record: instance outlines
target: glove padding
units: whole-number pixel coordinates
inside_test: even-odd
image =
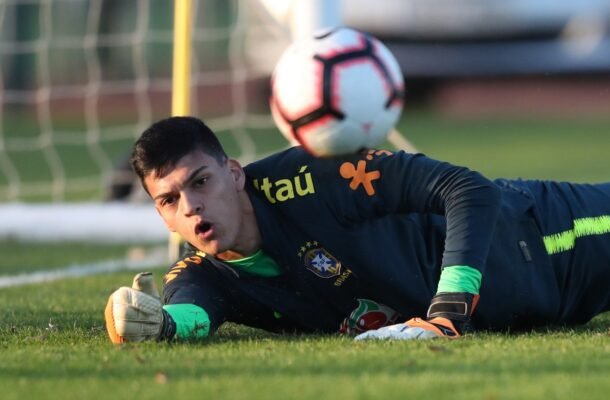
[[[113,343],[136,342],[152,339],[158,339],[161,335],[164,325],[164,315],[160,298],[151,273],[146,272],[135,275],[131,289],[127,287],[121,287],[110,295],[105,310],[105,316],[106,326],[110,339]]]
[[[355,337],[355,340],[365,340],[374,339],[383,340],[387,339],[400,340],[422,340],[440,337],[456,338],[461,336],[458,332],[451,321],[445,318],[438,317],[427,321],[420,318],[413,318],[403,323],[388,326],[365,332]]]

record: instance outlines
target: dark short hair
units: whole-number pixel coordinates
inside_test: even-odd
[[[171,117],[156,122],[143,132],[135,144],[130,160],[133,170],[138,176],[145,189],[144,178],[152,173],[158,176],[163,176],[185,156],[194,151],[199,150],[214,158],[220,165],[228,158],[222,146],[214,132],[200,119],[193,117]]]

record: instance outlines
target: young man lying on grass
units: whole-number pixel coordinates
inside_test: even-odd
[[[110,296],[105,313],[108,334],[114,343],[147,340],[192,340],[210,336],[223,322],[230,321],[277,332],[339,332],[357,335],[355,339],[424,339],[440,337],[457,338],[468,329],[524,329],[547,324],[581,324],[610,308],[610,183],[591,185],[548,181],[490,180],[469,169],[430,159],[421,154],[370,150],[344,157],[314,158],[297,146],[243,167],[235,160],[228,158],[214,133],[200,120],[189,117],[172,117],[153,124],[136,142],[131,163],[169,230],[181,234],[189,250],[165,275],[162,300],[155,293],[150,274],[137,275],[132,288],[122,287]]]

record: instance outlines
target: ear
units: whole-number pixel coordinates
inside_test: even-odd
[[[231,174],[234,180],[236,187],[239,191],[243,190],[245,183],[245,173],[241,165],[238,161],[233,159],[228,159],[228,166]]]

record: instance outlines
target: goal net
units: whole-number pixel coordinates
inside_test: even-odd
[[[173,2],[164,0],[5,0],[0,3],[0,202],[48,202],[99,201],[123,198],[131,193],[132,176],[125,163],[133,140],[154,120],[168,116],[171,111],[173,14]],[[193,1],[191,113],[204,119],[218,133],[230,153],[245,162],[287,145],[282,137],[274,131],[267,107],[266,96],[268,75],[279,53],[289,42],[285,29],[273,21],[255,1],[232,0],[212,2]],[[259,42],[255,51],[250,44]]]
[[[0,238],[55,240],[83,238],[84,233],[95,240],[105,236],[114,241],[135,240],[139,227],[145,227],[151,239],[150,217],[157,221],[149,204],[139,203],[146,211],[137,211],[133,202],[127,207],[116,206],[121,200],[146,199],[127,164],[131,146],[140,133],[154,121],[169,116],[172,108],[172,61],[174,33],[174,2],[165,0],[2,0],[0,4],[0,219]],[[257,0],[193,1],[192,21],[190,92],[190,114],[204,119],[219,136],[228,153],[245,164],[289,145],[273,124],[268,107],[269,76],[280,54],[291,43],[294,27],[277,16],[295,1]],[[389,138],[395,147],[408,148],[409,143],[395,132]],[[153,238],[163,240],[166,234],[160,223]],[[297,11],[293,12],[293,22],[307,20]],[[298,0],[311,11],[313,0]],[[318,5],[332,3],[327,0],[314,0]]]

